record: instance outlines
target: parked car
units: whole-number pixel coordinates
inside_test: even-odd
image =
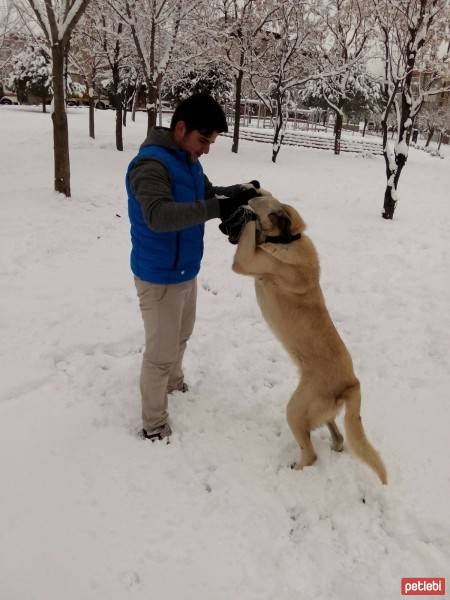
[[[67,106],[73,107],[76,106],[81,106],[85,103],[80,100],[82,99],[69,97],[66,101]]]
[[[16,95],[11,93],[5,93],[0,99],[0,104],[7,105],[13,105],[13,104],[17,105],[18,103],[18,99]]]
[[[95,101],[95,108],[101,110],[106,110],[111,108],[111,106],[109,100],[105,99],[99,99]]]
[[[78,97],[70,97],[66,99],[67,106],[71,107],[80,106],[89,106],[89,98],[85,97],[80,98]],[[97,98],[94,102],[94,107],[100,110],[105,110],[111,108],[109,100],[103,98],[99,99]]]

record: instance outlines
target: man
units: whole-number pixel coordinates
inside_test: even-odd
[[[143,437],[152,440],[169,438],[171,430],[168,420],[168,393],[187,390],[182,367],[183,355],[194,326],[196,307],[196,277],[199,270],[203,252],[204,223],[213,218],[228,219],[238,207],[246,204],[257,192],[240,184],[227,187],[214,187],[204,174],[198,159],[209,152],[218,135],[228,130],[224,111],[212,97],[204,94],[197,94],[181,102],[173,114],[170,129],[159,127],[153,128],[128,168],[126,179],[132,245],[131,262],[145,329],[145,349],[143,357],[140,382],[142,405]]]

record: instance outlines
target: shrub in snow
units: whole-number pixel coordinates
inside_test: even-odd
[[[9,86],[16,91],[19,102],[26,102],[29,96],[33,95],[41,98],[43,102],[49,99],[52,94],[52,71],[49,57],[40,49],[36,49],[32,47],[28,47],[17,55],[13,60],[12,70],[9,81]]]
[[[233,92],[232,76],[228,68],[222,63],[214,63],[202,69],[200,68],[185,72],[173,82],[167,81],[163,89],[163,96],[171,100],[178,102],[186,98],[195,93],[207,93],[213,96],[219,103],[223,103],[231,101]]]
[[[53,95],[52,78],[52,67],[50,58],[43,49],[30,46],[18,54],[13,60],[12,70],[8,84],[16,92],[19,102],[27,102],[31,96],[39,97],[43,103],[50,101]],[[86,90],[86,86],[80,83],[72,81],[70,74],[67,77],[67,94],[73,96],[82,97]]]

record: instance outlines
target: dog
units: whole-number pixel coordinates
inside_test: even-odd
[[[247,211],[254,213],[241,232],[233,263],[233,272],[254,277],[257,302],[266,321],[300,370],[301,379],[287,406],[287,422],[301,450],[300,459],[292,468],[299,470],[314,463],[317,457],[311,441],[311,431],[326,424],[331,435],[333,449],[339,452],[343,450],[343,437],[335,422],[338,412],[345,405],[344,425],[347,441],[354,454],[374,470],[383,484],[387,484],[387,473],[381,457],[367,439],[360,416],[361,394],[359,381],[355,375],[350,354],[338,333],[328,312],[319,282],[320,270],[318,255],[310,238],[304,234],[306,226],[300,214],[291,206],[281,203],[268,192],[261,189],[259,196],[249,201]]]

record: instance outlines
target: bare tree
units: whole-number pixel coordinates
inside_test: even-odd
[[[12,61],[12,66],[9,79],[9,87],[15,89],[19,103],[26,102],[30,95],[41,99],[42,109],[45,114],[46,106],[51,98],[52,94],[51,60],[45,48],[28,46],[22,51],[15,55]]]
[[[345,113],[352,100],[359,95],[368,100],[378,93],[378,87],[367,72],[365,68],[367,44],[372,27],[369,11],[369,5],[363,0],[331,0],[315,10],[320,23],[324,24],[322,45],[326,50],[323,54],[317,53],[318,67],[320,71],[335,71],[335,75],[311,82],[304,94],[322,98],[335,115],[334,133],[335,137],[334,152],[339,155],[342,129]]]
[[[282,144],[290,106],[294,108],[299,89],[312,81],[325,81],[331,78],[337,79],[344,74],[360,59],[357,55],[347,62],[335,64],[326,60],[328,53],[323,41],[323,33],[325,26],[307,3],[300,3],[295,0],[284,0],[277,12],[272,26],[264,28],[268,40],[263,49],[259,47],[258,52],[253,54],[250,72],[250,80],[256,94],[270,116],[274,129],[274,136],[272,150],[272,161],[275,163]]]
[[[309,79],[309,60],[313,50],[314,23],[310,19],[310,13],[306,11],[305,7],[294,0],[286,0],[280,4],[272,23],[264,28],[264,38],[252,54],[249,75],[252,88],[270,116],[274,129],[274,135],[272,149],[272,161],[275,163],[283,141],[288,116],[288,113],[292,92],[300,85]]]
[[[142,75],[146,86],[148,125],[148,131],[156,124],[159,94],[164,76],[173,58],[176,43],[181,22],[182,22],[202,0],[143,0],[143,2],[136,2],[132,0],[112,0],[114,6],[129,27],[136,49]]]
[[[425,125],[427,133],[427,139],[425,144],[425,148],[428,148],[432,140],[435,133],[443,134],[448,129],[450,129],[450,106],[445,104],[440,105],[439,103],[431,102],[424,102],[419,114],[420,120]]]
[[[99,76],[105,69],[105,58],[100,36],[97,29],[101,26],[98,3],[92,3],[88,7],[73,33],[68,57],[69,63],[82,77],[88,93],[89,99],[89,136],[94,139],[95,137],[95,98],[97,94],[97,80]]]
[[[101,27],[99,33],[106,61],[111,78],[109,89],[111,94],[116,115],[116,147],[118,151],[123,151],[123,106],[121,88],[122,78],[125,70],[128,66],[127,61],[130,55],[130,51],[127,42],[127,38],[128,28],[120,18],[118,18],[116,13],[107,10],[103,12],[100,18]]]
[[[58,0],[22,0],[29,6],[32,15],[44,34],[47,43],[51,52],[52,66],[53,108],[52,114],[54,145],[54,182],[55,190],[71,197],[68,128],[65,97],[65,67],[70,41],[71,33],[88,5],[89,0],[66,0],[62,2]]]
[[[381,35],[384,63],[384,79],[383,83],[384,109],[382,118],[383,148],[387,181],[382,215],[384,219],[392,219],[398,199],[397,189],[401,173],[407,162],[409,145],[414,121],[426,97],[432,95],[439,94],[444,91],[440,84],[442,77],[438,63],[434,63],[429,77],[423,77],[426,56],[436,55],[426,47],[433,41],[440,45],[441,41],[438,34],[441,29],[439,19],[448,17],[448,4],[446,0],[398,0],[394,3],[390,0],[374,0],[377,20]],[[396,141],[392,152],[388,139],[388,119],[391,110],[395,110],[397,121]]]
[[[9,39],[12,33],[17,29],[19,22],[19,18],[12,3],[13,2],[7,2],[4,7],[5,8],[0,7],[0,81],[2,77],[2,74],[11,61],[13,56],[13,53],[9,46]]]
[[[205,23],[210,32],[209,38],[212,42],[215,54],[221,58],[228,66],[232,70],[234,82],[234,118],[232,152],[237,153],[239,145],[240,116],[244,79],[250,75],[251,67],[251,56],[264,46],[265,35],[264,30],[270,23],[274,15],[278,10],[278,3],[271,0],[217,0],[210,5],[210,18]]]
[[[123,128],[126,124],[126,111],[128,103],[137,90],[136,51],[130,36],[129,28],[120,15],[109,3],[98,1],[90,5],[76,33],[82,42],[78,44],[78,65],[90,80],[92,88],[96,86],[107,93],[116,114],[115,129],[116,147],[118,151],[123,151]],[[91,94],[90,101],[90,112],[93,118],[93,99]],[[90,48],[88,52],[84,51],[86,47]]]

